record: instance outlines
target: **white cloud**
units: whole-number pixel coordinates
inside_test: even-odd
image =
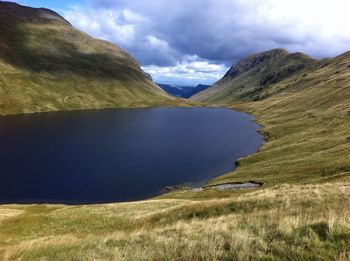
[[[207,74],[207,81],[214,75],[204,71],[216,64],[220,67],[223,63],[227,65],[249,54],[279,47],[285,48],[292,52],[301,51],[317,58],[337,55],[350,49],[350,31],[348,27],[350,20],[348,13],[350,9],[350,0],[334,0],[330,1],[316,0],[171,0],[87,0],[87,6],[74,9],[65,13],[65,17],[80,29],[93,35],[113,42],[131,52],[141,63],[146,68],[156,68],[159,73],[163,67],[165,71],[173,67],[173,72],[183,73],[183,77],[189,77],[187,73],[191,70],[191,75],[198,73],[198,79]],[[196,61],[188,61],[189,57],[197,57]],[[184,66],[184,71],[179,70]]]
[[[122,45],[127,46],[134,43],[135,38],[135,28],[137,25],[133,22],[137,23],[142,20],[138,15],[126,9],[120,10],[106,10],[108,9],[101,10],[87,9],[83,9],[76,7],[75,9],[67,11],[64,15],[66,19],[70,21],[74,26],[98,38],[114,42],[118,42],[118,44]]]
[[[207,84],[212,84],[218,79],[222,77],[228,69],[224,64],[216,64],[209,61],[200,59],[198,56],[186,56],[183,61],[179,62],[173,66],[156,66],[158,65],[144,66],[142,67],[145,71],[151,74],[156,82],[163,83],[175,83],[185,85],[194,85],[198,83]]]

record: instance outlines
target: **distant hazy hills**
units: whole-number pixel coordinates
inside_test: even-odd
[[[95,39],[80,31],[73,28],[68,21],[53,11],[46,9],[38,9],[26,7],[10,2],[0,2],[0,114],[5,114],[72,109],[119,107],[139,107],[163,103],[173,100],[167,94],[151,81],[150,77],[140,69],[138,62],[129,54],[120,48],[108,42]]]
[[[210,85],[206,85],[200,84],[195,87],[191,86],[184,86],[165,84],[157,83],[158,87],[159,86],[165,91],[171,95],[178,97],[185,98],[189,98],[198,93],[205,90],[210,87]]]

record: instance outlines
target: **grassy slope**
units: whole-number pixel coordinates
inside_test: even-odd
[[[173,99],[168,97],[159,87],[154,84],[140,68],[138,63],[127,53],[118,47],[110,43],[95,39],[73,28],[69,23],[52,11],[44,9],[33,9],[0,1],[0,114],[6,114],[58,110],[115,107],[138,107],[177,102]]]
[[[350,52],[335,58],[314,62],[308,67],[298,73],[279,82],[267,86],[254,95],[268,98],[253,102],[239,103],[237,97],[232,97],[229,106],[251,112],[257,117],[257,121],[264,126],[262,130],[267,138],[267,143],[262,147],[260,152],[240,161],[238,171],[228,174],[215,180],[217,182],[250,179],[262,180],[269,185],[279,184],[284,182],[293,183],[299,183],[322,182],[339,179],[347,179],[350,175],[350,111]],[[254,96],[246,98],[253,100]]]
[[[45,258],[49,260],[112,260],[167,260],[172,259],[187,260],[277,259],[286,260],[317,259],[324,260],[337,259],[348,260],[350,256],[350,178],[350,135],[348,131],[350,126],[350,77],[349,73],[350,55],[346,54],[331,60],[317,62],[301,55],[296,61],[279,51],[272,73],[261,68],[269,68],[266,64],[249,77],[243,77],[233,85],[225,81],[225,96],[215,92],[216,98],[207,97],[210,102],[252,112],[263,126],[268,141],[258,153],[240,161],[238,170],[212,182],[256,179],[266,182],[266,186],[257,190],[226,192],[207,190],[201,193],[177,192],[152,200],[134,203],[85,206],[38,205],[0,205],[0,259],[40,260]],[[24,67],[19,71],[19,67],[2,63],[2,72],[15,73],[19,79],[2,76],[1,81],[11,81],[13,88],[28,80],[24,75],[28,71]],[[39,92],[43,77],[52,77],[53,72],[41,72],[33,75]],[[307,64],[301,71],[289,70],[285,62],[293,66],[304,63],[307,59]],[[11,98],[24,99],[13,95],[6,98],[10,90],[0,90],[4,101],[11,101]],[[84,78],[87,84],[91,84],[87,75],[78,75],[77,82]],[[52,89],[66,86],[56,86],[52,79]],[[97,79],[95,88],[103,80]],[[239,82],[243,85],[233,91]],[[68,85],[73,78],[67,78]],[[59,72],[60,79],[65,73]]]

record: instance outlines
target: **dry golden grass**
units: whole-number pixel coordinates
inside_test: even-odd
[[[127,203],[85,206],[73,206],[53,205],[11,206],[11,211],[20,211],[16,214],[0,221],[1,258],[11,260],[184,260],[231,260],[266,259],[295,260],[308,259],[329,260],[333,259],[344,260],[350,256],[350,182],[312,185],[281,185],[259,190],[255,190],[226,199],[217,199],[201,201],[169,200],[152,200],[133,203]],[[1,206],[0,213],[8,211],[9,206]]]

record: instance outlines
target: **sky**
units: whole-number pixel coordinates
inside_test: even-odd
[[[184,85],[211,84],[221,78],[232,64],[248,55],[274,48],[284,48],[291,52],[303,52],[315,58],[320,58],[336,56],[350,49],[350,0],[334,0],[330,1],[316,0],[53,0],[49,1],[35,0],[19,0],[18,3],[35,7],[45,7],[55,10],[63,16],[77,28],[95,37],[113,42],[131,53],[140,63],[143,69],[152,75],[153,79],[157,82]]]

